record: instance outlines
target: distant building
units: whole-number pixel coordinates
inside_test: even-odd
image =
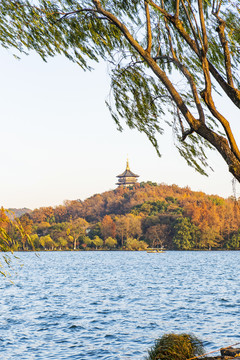
[[[137,177],[138,179],[139,175],[134,174],[130,169],[128,160],[127,159],[126,169],[123,173],[117,176],[118,180],[118,181],[117,185],[126,187],[133,186],[137,181]]]

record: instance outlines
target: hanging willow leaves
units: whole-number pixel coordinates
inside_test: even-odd
[[[187,163],[201,173],[205,175],[208,162],[205,152],[207,148],[216,149],[221,155],[236,179],[240,182],[240,152],[231,127],[231,117],[225,118],[215,103],[217,93],[227,98],[240,109],[240,82],[239,75],[240,53],[240,10],[238,1],[216,0],[176,0],[155,2],[151,0],[38,0],[32,2],[25,0],[10,1],[2,0],[0,4],[0,44],[7,48],[16,48],[16,56],[21,52],[35,51],[46,61],[48,56],[62,54],[85,70],[91,70],[94,61],[105,60],[110,63],[111,95],[107,105],[119,129],[122,129],[122,120],[130,127],[145,133],[159,153],[166,149],[159,149],[159,135],[163,135],[164,121],[173,128],[176,135],[176,145],[181,155],[186,159]]]
[[[34,250],[33,242],[29,234],[25,230],[21,223],[21,221],[17,218],[15,218],[13,213],[1,207],[0,212],[0,251],[1,255],[0,260],[0,274],[7,278],[8,280],[12,282],[11,279],[12,272],[14,271],[14,264],[20,259],[15,255],[13,251],[19,248],[19,242],[26,243],[29,245],[32,250]]]

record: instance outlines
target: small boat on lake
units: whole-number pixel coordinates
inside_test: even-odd
[[[165,251],[165,250],[158,248],[149,248],[145,251],[147,251],[147,253],[164,253]]]

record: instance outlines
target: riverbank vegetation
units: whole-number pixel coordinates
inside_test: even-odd
[[[204,354],[204,349],[202,341],[193,335],[189,334],[175,334],[164,334],[161,338],[156,340],[154,345],[148,352],[148,356],[145,360],[184,360],[188,359],[197,358]]]
[[[8,236],[7,248],[15,251],[22,250],[111,250],[144,250],[148,247],[158,247],[173,250],[179,250],[240,249],[240,201],[232,197],[224,199],[216,195],[208,195],[202,192],[193,192],[189,187],[181,188],[176,185],[169,185],[148,182],[138,184],[130,188],[120,187],[114,190],[94,195],[84,201],[79,200],[65,201],[63,205],[52,207],[45,207],[26,212],[15,220],[9,220],[9,216],[2,208],[0,216],[0,226]],[[16,220],[21,227],[23,232],[18,232],[15,224]]]

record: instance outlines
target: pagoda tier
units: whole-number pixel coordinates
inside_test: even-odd
[[[137,177],[138,179],[139,175],[134,174],[131,170],[130,171],[128,159],[127,161],[126,170],[121,174],[117,176],[118,180],[118,181],[117,185],[120,186],[128,187],[129,186],[133,186],[137,181]]]

